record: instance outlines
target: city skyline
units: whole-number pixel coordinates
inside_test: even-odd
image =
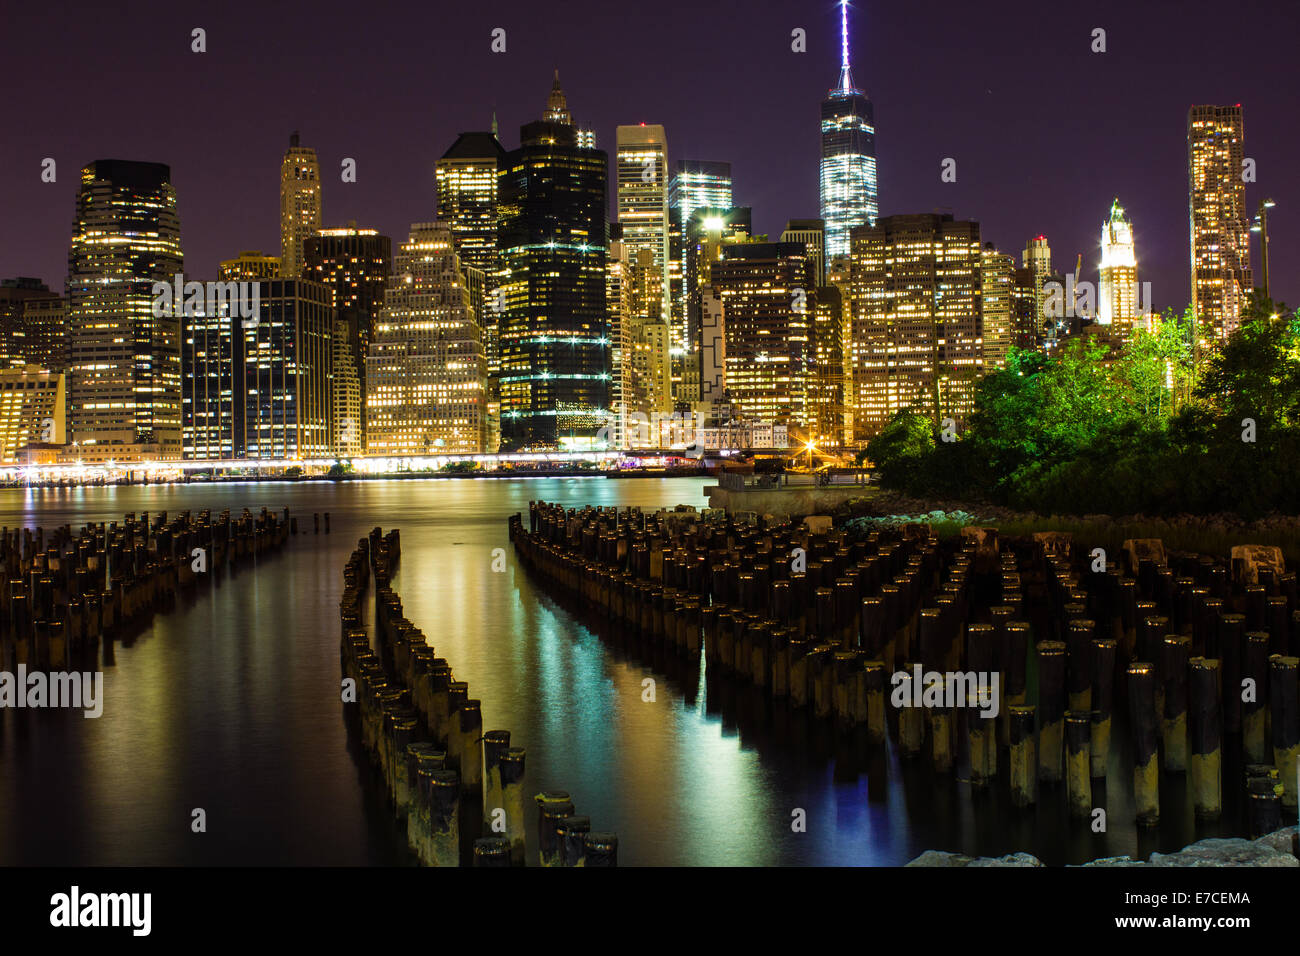
[[[585,31],[534,23],[530,11],[505,16],[506,53],[490,53],[492,26],[482,27],[482,51],[447,50],[460,81],[473,89],[445,107],[421,84],[398,99],[422,95],[436,106],[427,125],[402,123],[400,136],[369,123],[363,137],[342,110],[320,110],[333,87],[295,104],[227,120],[211,105],[214,122],[227,123],[241,135],[176,139],[78,113],[75,123],[55,105],[40,111],[52,119],[19,129],[0,150],[4,203],[27,227],[0,240],[0,274],[37,277],[58,290],[65,275],[69,192],[82,165],[107,157],[166,163],[173,169],[188,273],[215,278],[218,263],[251,248],[273,254],[279,247],[274,168],[295,128],[320,159],[326,228],[355,220],[390,236],[433,214],[433,165],[461,131],[488,128],[495,113],[504,131],[536,116],[547,76],[558,66],[583,128],[595,130],[597,147],[613,153],[617,124],[661,124],[670,140],[668,162],[699,157],[732,164],[735,204],[754,208],[754,232],[778,238],[783,222],[818,212],[816,106],[839,59],[839,5],[827,2],[820,9],[761,3],[735,27],[764,60],[761,123],[725,106],[719,95],[678,97],[681,81],[609,84],[611,73],[601,67],[599,39],[610,28],[590,19],[591,65],[575,62]],[[1297,133],[1286,120],[1287,90],[1258,77],[1281,30],[1260,39],[1265,50],[1226,63],[1217,82],[1208,82],[1188,68],[1208,41],[1180,21],[1163,24],[1169,44],[1137,53],[1136,38],[1162,14],[1104,4],[1084,17],[1043,10],[1041,36],[1026,48],[1010,7],[1001,31],[984,29],[984,80],[945,85],[948,67],[936,66],[923,75],[899,65],[908,52],[956,50],[958,28],[978,27],[960,7],[936,4],[923,42],[883,5],[850,5],[854,80],[870,92],[877,114],[881,215],[945,212],[981,222],[983,239],[1014,253],[1033,235],[1046,234],[1060,264],[1084,254],[1084,278],[1096,280],[1098,227],[1114,195],[1124,196],[1156,308],[1181,308],[1189,299],[1185,115],[1192,104],[1242,102],[1246,155],[1256,161],[1258,182],[1245,187],[1248,212],[1266,195],[1279,203],[1270,228],[1273,298],[1296,300],[1296,280],[1287,268],[1298,246],[1286,212],[1300,202],[1283,158],[1295,149]],[[172,36],[176,51],[160,48],[155,69],[179,69],[160,102],[185,89],[189,116],[223,90],[191,90],[194,76],[230,59],[217,32],[209,32],[206,53],[192,53],[183,19],[170,13],[157,16],[158,35]],[[1009,87],[996,53],[1000,47],[1019,75],[1049,49],[1057,66],[1088,69],[1088,96],[1046,74],[1036,86]],[[1067,115],[1087,117],[1086,123],[1049,123],[1040,106],[1044,86],[1056,89]],[[998,121],[973,131],[969,121],[974,87],[981,86]],[[1252,34],[1247,15],[1216,34],[1223,45]],[[479,30],[478,21],[452,12],[443,16],[448,32]],[[1133,149],[1118,151],[1100,146],[1113,124]],[[1107,30],[1107,53],[1091,53],[1093,22]],[[357,182],[341,182],[338,166],[344,157],[357,160]],[[69,58],[68,74],[95,67],[96,55]],[[1039,137],[1011,136],[1035,111]],[[791,29],[805,29],[807,54],[792,52]],[[41,183],[41,161],[56,159],[56,183]],[[1153,70],[1165,80],[1137,88],[1116,78],[1151,77]],[[956,182],[941,181],[941,161],[956,159]],[[1060,129],[1063,142],[1045,148],[1041,131]],[[700,30],[724,14],[699,10]],[[662,38],[652,28],[636,38],[648,47]],[[377,90],[373,107],[382,116],[389,107]],[[663,14],[669,22],[685,8],[670,4]],[[359,93],[336,90],[346,104]],[[375,77],[388,71],[374,56]]]

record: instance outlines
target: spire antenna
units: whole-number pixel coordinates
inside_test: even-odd
[[[840,0],[841,24],[841,69],[836,92],[843,94],[850,94],[856,92],[851,75],[847,18],[848,0]]]
[[[847,0],[841,0],[841,22],[842,70],[847,72],[850,66],[848,34],[847,25]]]

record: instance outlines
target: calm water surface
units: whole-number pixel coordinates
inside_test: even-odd
[[[394,584],[410,617],[482,702],[485,729],[510,729],[513,745],[527,747],[527,789],[566,789],[594,827],[620,834],[620,863],[651,865],[901,864],[931,847],[990,856],[1025,849],[1054,864],[1175,847],[1218,830],[1195,830],[1188,813],[1168,813],[1158,833],[1139,837],[1131,823],[1131,788],[1099,789],[1094,802],[1110,810],[1107,834],[1065,822],[1062,794],[1049,794],[1029,813],[1012,812],[1002,786],[972,799],[967,784],[934,779],[923,765],[901,765],[892,749],[872,754],[862,743],[677,661],[658,659],[623,635],[606,633],[578,607],[547,597],[515,563],[505,520],[534,499],[614,506],[705,505],[705,479],[571,479],[257,483],[73,489],[0,489],[0,525],[45,526],[117,520],[126,512],[290,507],[301,529],[285,550],[201,588],[129,642],[117,644],[105,669],[105,713],[95,721],[75,712],[0,711],[0,863],[8,865],[412,864],[341,706],[337,608],[343,566],[356,541],[376,525],[401,528],[402,560]],[[312,535],[311,513],[331,512],[332,534]],[[493,548],[507,549],[508,572],[491,572]],[[193,809],[206,810],[207,833],[190,832]],[[644,677],[658,681],[655,703],[641,701]],[[807,832],[792,832],[794,810],[806,811]],[[1111,779],[1130,780],[1131,769],[1117,760]]]

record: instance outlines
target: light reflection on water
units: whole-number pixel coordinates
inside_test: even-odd
[[[337,610],[343,564],[357,540],[376,525],[401,528],[402,560],[395,582],[406,612],[482,703],[485,729],[510,729],[513,745],[527,747],[527,789],[566,789],[595,828],[618,831],[622,864],[901,864],[929,847],[992,855],[1028,848],[1054,863],[1156,849],[1117,821],[1103,838],[1060,825],[1055,808],[1014,816],[999,793],[971,801],[967,786],[933,781],[924,766],[901,768],[892,750],[868,756],[860,741],[836,739],[826,728],[673,660],[646,659],[620,635],[593,633],[575,607],[545,596],[514,562],[505,519],[537,498],[579,505],[704,506],[705,479],[570,479],[256,483],[0,491],[0,525],[54,525],[119,520],[124,512],[290,507],[300,531],[285,551],[210,584],[117,652],[106,674],[104,716],[94,721],[69,712],[0,712],[0,864],[402,864],[412,862],[341,714]],[[1191,841],[1184,825],[1171,824],[1160,837],[1161,849]],[[329,511],[332,534],[313,536],[311,514]],[[192,809],[206,810],[207,834],[190,832]],[[508,552],[508,572],[492,573],[492,548]],[[791,810],[807,811],[807,833],[791,832]],[[642,702],[642,679],[656,678],[656,703]]]

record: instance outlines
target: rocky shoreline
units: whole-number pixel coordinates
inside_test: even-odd
[[[1165,854],[1155,852],[1146,860],[1138,860],[1128,856],[1106,857],[1081,864],[1085,867],[1124,867],[1143,866],[1168,867],[1300,867],[1300,828],[1292,825],[1253,840],[1242,838],[1210,838],[1193,843],[1176,852]],[[1020,852],[998,857],[971,857],[963,854],[930,850],[904,865],[911,867],[1041,867],[1047,865],[1028,853]]]
[[[1055,522],[1090,525],[1101,528],[1137,524],[1166,527],[1171,530],[1197,530],[1228,534],[1248,534],[1262,532],[1282,532],[1300,535],[1300,515],[1273,514],[1251,521],[1229,512],[1204,515],[1182,514],[1167,516],[1090,514],[1078,515],[1044,515],[1032,512],[1024,512],[988,503],[929,498],[916,498],[876,487],[872,495],[850,500],[844,507],[848,516],[903,523],[925,519],[933,523],[945,521],[965,523],[1028,522]]]

